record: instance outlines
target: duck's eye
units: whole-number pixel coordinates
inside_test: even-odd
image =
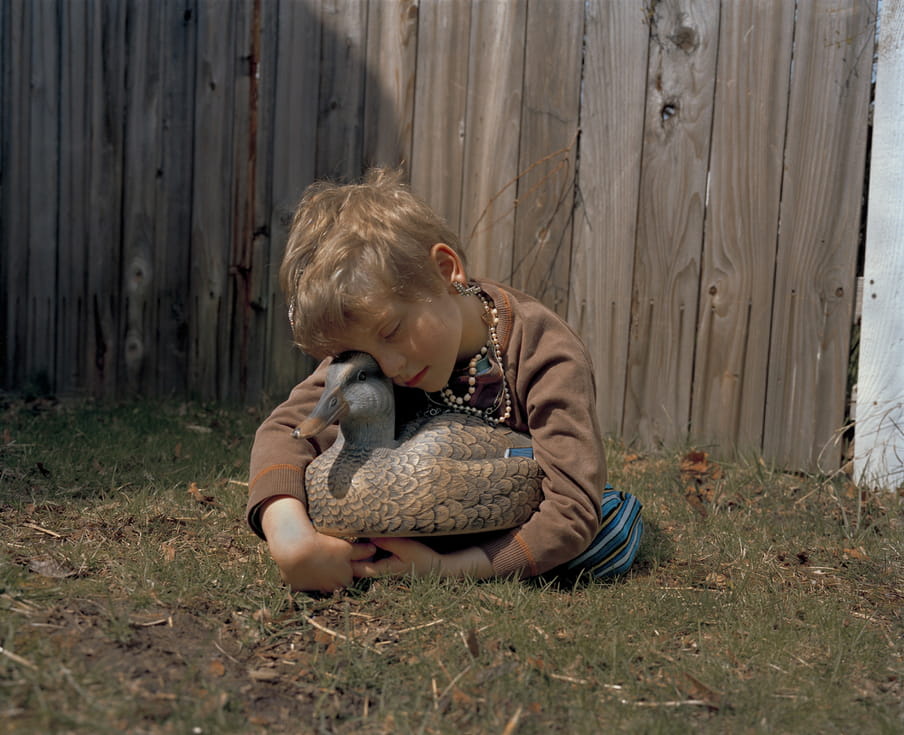
[[[357,375],[357,379],[360,383],[367,380],[367,376],[366,372],[362,370]]]

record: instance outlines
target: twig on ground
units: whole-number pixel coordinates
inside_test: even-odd
[[[512,735],[515,731],[517,727],[523,710],[522,706],[518,706],[515,712],[509,720],[502,732],[502,735]]]
[[[30,522],[26,522],[22,524],[24,526],[56,538],[64,538],[61,534],[45,528]]]
[[[37,666],[28,660],[16,654],[11,652],[0,646],[0,655],[2,655],[17,663],[33,670],[37,670]]]
[[[305,616],[304,620],[313,627],[320,631],[336,638],[357,644],[368,650],[378,654],[382,654],[382,651],[369,645],[353,639],[318,623],[309,616]]]

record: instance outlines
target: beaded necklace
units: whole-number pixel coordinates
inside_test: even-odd
[[[440,392],[440,397],[445,405],[453,411],[473,415],[493,424],[500,424],[508,420],[512,412],[512,404],[510,392],[505,377],[501,346],[496,329],[499,321],[497,308],[483,293],[478,285],[473,283],[465,285],[455,281],[454,285],[460,295],[476,295],[482,303],[484,310],[484,320],[488,326],[489,337],[487,343],[470,359],[468,367],[468,386],[466,394],[462,396],[455,395],[448,383]],[[502,392],[492,407],[485,409],[474,408],[469,403],[476,390],[477,383],[478,365],[487,358],[488,353],[492,355],[502,370]],[[504,408],[502,414],[498,416],[491,415],[500,407],[500,397]]]

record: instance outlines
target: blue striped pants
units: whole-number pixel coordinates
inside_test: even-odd
[[[558,569],[569,575],[586,572],[598,579],[623,574],[629,569],[635,558],[643,535],[643,521],[641,517],[641,504],[635,496],[622,491],[615,491],[608,484],[602,498],[601,507],[601,526],[596,536],[585,552]]]

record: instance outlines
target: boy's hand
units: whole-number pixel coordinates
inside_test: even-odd
[[[376,547],[369,543],[353,543],[318,533],[313,527],[301,502],[291,497],[278,497],[269,502],[264,508],[261,515],[261,523],[271,554],[279,569],[283,579],[293,590],[316,591],[327,593],[353,584],[353,564],[369,558],[375,553]]]
[[[409,538],[371,538],[372,545],[389,552],[392,556],[375,561],[368,559],[351,563],[355,577],[397,576],[412,573],[416,576],[424,576],[435,573],[445,577],[471,576],[478,579],[493,577],[492,565],[483,551],[475,546],[447,554],[440,554],[424,544]]]

